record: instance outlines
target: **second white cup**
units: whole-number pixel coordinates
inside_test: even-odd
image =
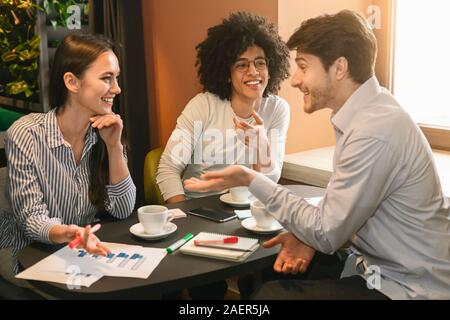
[[[265,229],[269,229],[275,221],[275,218],[271,216],[267,210],[266,209],[265,205],[258,200],[254,200],[250,205],[251,213],[253,217],[255,220],[257,227],[259,227]]]
[[[239,202],[248,201],[250,194],[248,187],[240,186],[242,187],[238,187],[230,188],[229,191],[231,195],[233,201]]]
[[[138,217],[139,221],[142,225],[146,234],[157,234],[162,233],[167,223],[171,221],[174,217],[173,213],[169,213],[168,208],[164,206],[156,205],[149,205],[138,208]]]

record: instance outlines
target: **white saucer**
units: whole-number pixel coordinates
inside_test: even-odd
[[[134,235],[141,238],[148,240],[156,240],[164,238],[171,234],[177,230],[177,225],[171,222],[168,222],[164,229],[165,230],[161,233],[155,234],[148,234],[144,232],[144,229],[141,223],[134,224],[134,225],[130,227],[129,231]]]
[[[250,204],[255,198],[251,196],[246,200],[244,201],[234,201],[230,193],[226,193],[226,194],[221,195],[219,199],[223,202],[232,206],[239,207],[248,207]]]
[[[256,223],[255,219],[252,217],[246,219],[241,222],[241,225],[246,229],[253,232],[263,234],[267,234],[277,232],[283,229],[283,227],[278,221],[274,221],[271,226],[271,227],[267,229],[263,228],[257,226]]]

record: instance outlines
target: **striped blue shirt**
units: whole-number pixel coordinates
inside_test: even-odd
[[[97,141],[97,136],[91,126],[87,133],[80,163],[77,165],[70,145],[64,140],[57,123],[55,109],[45,114],[31,114],[23,117],[14,123],[7,133],[5,141],[5,147],[8,163],[9,189],[10,208],[0,215],[0,248],[12,248],[13,256],[17,255],[18,251],[34,241],[50,243],[49,232],[52,226],[60,224],[73,224],[84,226],[94,222],[97,211],[89,199],[88,194],[90,172],[89,163],[92,148]],[[115,218],[124,219],[131,214],[135,204],[136,189],[130,175],[116,185],[107,185],[107,195],[105,201],[105,209]],[[12,266],[17,273],[18,267],[15,260]]]

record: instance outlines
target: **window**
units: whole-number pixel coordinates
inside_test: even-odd
[[[450,83],[448,79],[450,72],[450,41],[448,41],[450,5],[450,1],[436,0],[396,0],[396,32],[393,89],[396,97],[417,123],[426,128],[424,132],[434,136],[435,144],[450,144]],[[429,137],[430,144],[433,144]]]

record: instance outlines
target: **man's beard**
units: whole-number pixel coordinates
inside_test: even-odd
[[[332,89],[331,84],[329,79],[327,79],[326,84],[324,87],[320,88],[316,88],[311,90],[309,100],[310,98],[310,112],[308,113],[311,113],[318,110],[331,107],[332,96],[331,93]]]

